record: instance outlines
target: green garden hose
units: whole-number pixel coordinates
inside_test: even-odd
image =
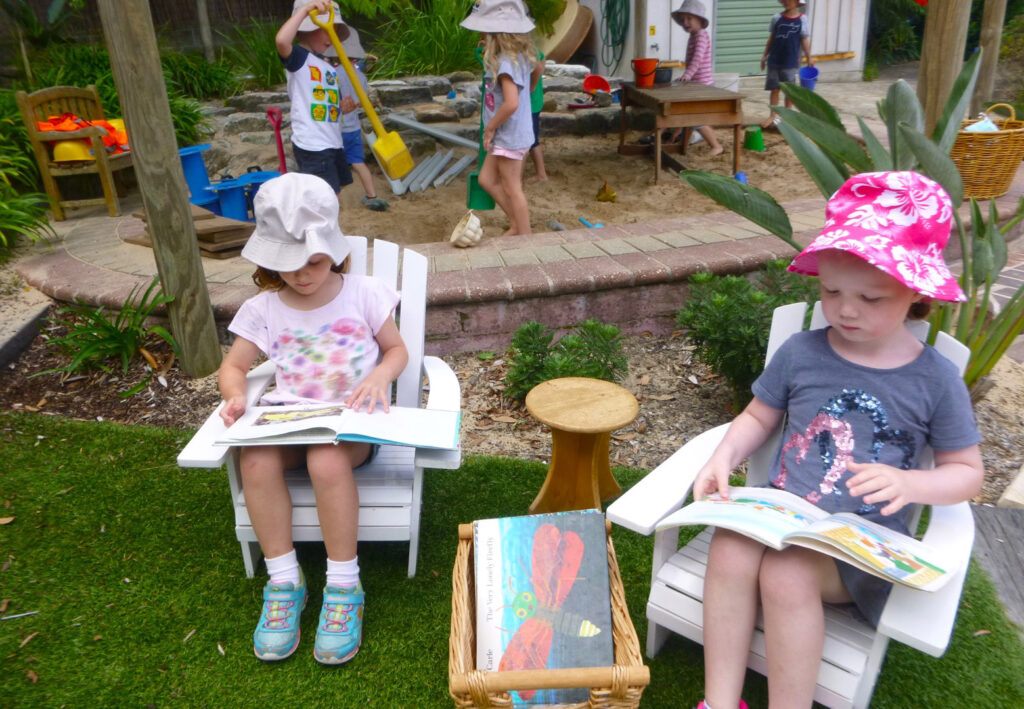
[[[600,31],[602,44],[601,57],[603,65],[609,67],[608,74],[614,74],[617,70],[621,61],[625,41],[629,26],[629,5],[628,0],[601,0],[601,11],[602,15]]]

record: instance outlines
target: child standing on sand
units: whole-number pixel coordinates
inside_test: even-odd
[[[770,91],[769,104],[770,110],[779,103],[780,83],[796,83],[800,64],[800,51],[804,52],[809,67],[813,67],[814,63],[810,53],[809,22],[802,9],[807,3],[803,0],[778,0],[784,7],[783,12],[775,14],[770,21],[769,37],[760,63],[761,69],[767,71],[766,76],[765,89]],[[780,119],[772,109],[769,116],[762,124],[762,128],[777,126]],[[793,107],[792,100],[786,97],[785,104],[788,109]]]
[[[713,85],[711,41],[707,28],[709,24],[707,13],[702,2],[698,0],[684,0],[681,6],[671,13],[673,20],[682,27],[689,35],[686,58],[686,69],[679,81],[687,81],[707,85]],[[720,154],[724,151],[711,126],[700,126],[695,129],[707,143],[712,156]],[[670,140],[675,141],[682,132],[681,128],[673,132]]]
[[[479,175],[479,183],[494,199],[508,217],[511,225],[504,235],[531,234],[529,208],[522,185],[523,162],[534,142],[531,114],[530,90],[535,51],[529,34],[535,26],[521,0],[480,0],[460,26],[483,34],[485,81],[483,116],[483,145],[487,153]]]

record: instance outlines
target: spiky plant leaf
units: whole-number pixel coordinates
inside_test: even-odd
[[[697,191],[767,230],[798,250],[802,248],[792,237],[792,227],[785,211],[771,195],[754,187],[720,175],[693,170],[686,170],[679,173],[679,177]]]

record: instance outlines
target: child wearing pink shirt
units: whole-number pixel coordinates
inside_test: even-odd
[[[687,47],[685,72],[678,81],[709,85],[713,85],[711,46],[711,39],[707,29],[709,22],[703,3],[698,0],[685,0],[679,8],[672,12],[672,18],[690,35]],[[720,154],[724,151],[711,126],[701,126],[696,129],[709,146],[711,157]],[[674,132],[671,139],[676,141],[682,131],[681,127]]]

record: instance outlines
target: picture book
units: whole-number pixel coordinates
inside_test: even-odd
[[[492,671],[525,670],[611,666],[614,659],[605,519],[599,510],[578,511],[475,521],[474,534],[477,669]],[[511,693],[516,705],[574,704],[588,700],[589,689],[564,689],[524,690]]]
[[[658,528],[702,524],[726,528],[746,535],[778,550],[792,544],[817,550],[887,580],[921,590],[934,591],[942,587],[956,570],[943,563],[936,551],[919,541],[852,513],[829,514],[790,492],[768,488],[731,487],[729,500],[723,500],[716,494],[690,504],[663,519]]]
[[[340,404],[251,407],[215,442],[221,445],[309,444],[331,442],[338,440],[441,449],[458,449],[461,414],[457,411],[443,411],[406,407],[390,406],[388,413],[378,407],[370,414],[364,409],[357,411]]]

